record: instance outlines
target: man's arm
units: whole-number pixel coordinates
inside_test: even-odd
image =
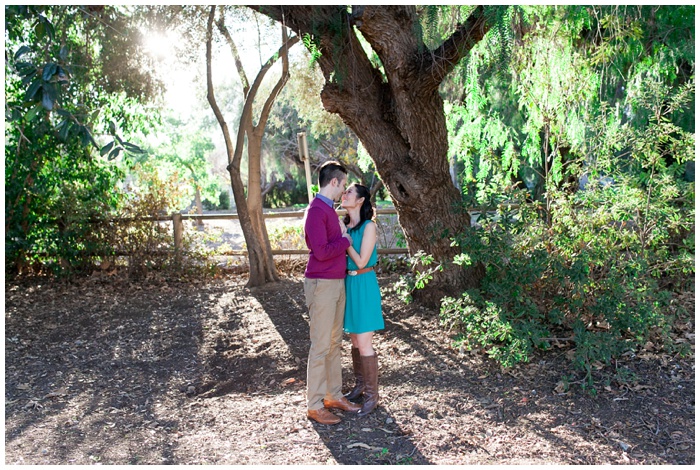
[[[307,215],[304,229],[306,234],[308,246],[318,260],[323,261],[337,257],[344,253],[351,243],[349,239],[341,235],[339,225],[338,228],[338,236],[334,239],[329,239],[326,226],[327,216],[321,208],[309,208]]]

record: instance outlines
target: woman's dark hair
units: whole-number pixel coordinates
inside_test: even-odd
[[[371,202],[371,193],[367,187],[358,183],[353,183],[347,188],[355,187],[357,198],[365,198],[360,209],[360,222],[350,230],[360,227],[366,220],[373,220],[375,216],[375,211]],[[350,215],[346,214],[343,221],[347,226],[350,222]]]

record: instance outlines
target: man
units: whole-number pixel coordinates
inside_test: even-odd
[[[340,348],[342,339],[345,301],[346,249],[351,245],[351,238],[332,206],[344,193],[347,180],[347,170],[339,162],[331,161],[321,165],[319,176],[319,192],[307,209],[304,222],[305,240],[310,252],[305,274],[304,288],[310,320],[310,347],[307,370],[307,416],[321,424],[337,424],[341,419],[327,409],[335,408],[347,411],[359,411],[361,407],[348,401],[342,394],[342,372]]]

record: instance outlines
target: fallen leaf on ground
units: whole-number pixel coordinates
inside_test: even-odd
[[[372,448],[368,445],[364,443],[360,442],[356,443],[354,443],[347,446],[347,448],[352,448],[359,447],[367,449],[368,449]]]

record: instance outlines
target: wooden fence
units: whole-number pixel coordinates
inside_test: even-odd
[[[155,217],[150,220],[161,222],[172,221],[173,226],[174,244],[176,252],[180,250],[182,246],[184,230],[183,220],[239,220],[239,215],[234,213],[228,214],[191,214],[175,213],[170,217]],[[302,218],[306,211],[300,211],[278,212],[268,212],[263,214],[265,219],[274,218]],[[293,250],[287,249],[285,250],[272,250],[272,255],[303,255],[308,254],[308,249]],[[378,248],[378,254],[408,254],[409,252],[407,248]],[[397,215],[396,208],[380,208],[376,210],[376,215]],[[247,255],[247,250],[232,250],[222,254],[238,256]],[[339,217],[346,214],[345,210],[341,209],[336,211]]]

